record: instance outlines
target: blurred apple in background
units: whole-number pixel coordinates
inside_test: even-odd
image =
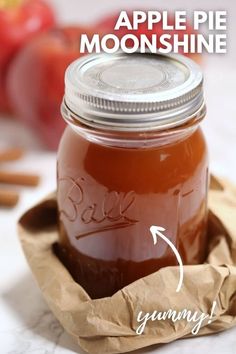
[[[0,111],[9,111],[10,109],[6,91],[6,81],[7,73],[13,58],[19,50],[21,48],[30,40],[43,31],[47,30],[52,27],[55,23],[54,15],[52,10],[47,3],[42,0],[1,0],[0,3]]]
[[[81,34],[85,33],[91,38],[94,33],[99,33],[101,36],[108,33],[115,33],[119,38],[128,33],[134,34],[138,37],[142,34],[146,34],[150,40],[153,33],[155,33],[159,36],[163,34],[162,23],[155,24],[153,31],[149,31],[146,23],[140,25],[139,30],[135,31],[130,31],[124,28],[117,31],[114,30],[119,14],[106,17],[88,29],[80,26],[58,27],[50,30],[36,37],[24,45],[11,62],[7,75],[4,74],[4,81],[6,81],[7,93],[11,107],[18,118],[36,131],[41,140],[45,142],[48,148],[52,149],[56,149],[65,125],[60,113],[60,107],[64,92],[64,74],[67,67],[70,63],[81,56],[80,49],[80,44]],[[38,6],[38,13],[43,14],[43,5],[47,10],[47,6],[43,4],[41,0],[21,0],[19,7],[12,9],[7,12],[10,29],[8,35],[13,40],[6,40],[7,36],[4,32],[0,24],[0,44],[5,37],[5,49],[0,54],[0,68],[4,66],[1,63],[6,63],[6,58],[20,47],[19,43],[23,44],[23,39],[27,38],[22,34],[28,32],[27,41],[30,37],[28,28],[35,28],[37,22],[35,19],[28,23],[24,31],[19,31],[22,26],[17,23],[24,18],[23,14],[28,18],[30,13]],[[178,33],[181,41],[185,33],[196,33],[188,23],[186,31],[169,31],[170,34]],[[44,28],[53,24],[53,15],[50,16],[51,11],[48,7],[48,16],[45,15]],[[202,56],[189,54],[188,55],[199,62]],[[169,15],[169,24],[174,24],[174,17]],[[7,48],[7,43],[15,43],[15,46],[12,45]],[[28,8],[28,12],[22,10]],[[132,17],[132,11],[128,16]]]
[[[77,27],[65,27],[52,30],[33,41],[23,48],[14,60],[7,79],[7,85],[9,98],[17,116],[24,122],[34,129],[50,149],[56,149],[65,125],[60,113],[60,107],[64,91],[64,74],[67,67],[74,60],[81,56],[80,49],[80,38],[82,33],[93,34],[87,28]]]
[[[172,30],[168,31],[162,29],[162,23],[161,21],[153,26],[153,30],[148,30],[148,25],[147,20],[145,23],[139,24],[139,30],[129,30],[124,27],[118,30],[114,30],[116,24],[119,16],[120,12],[107,16],[102,19],[94,25],[99,29],[100,34],[105,34],[114,33],[120,38],[127,34],[135,34],[139,39],[141,34],[145,34],[150,41],[152,34],[157,34],[158,37],[164,34],[169,34],[171,35],[178,34],[180,41],[183,41],[183,34],[196,34],[196,32],[193,28],[188,22],[186,30]],[[199,63],[201,63],[202,56],[199,54],[194,54],[190,53],[185,55]],[[168,13],[168,25],[175,25],[175,20],[174,15]],[[132,23],[132,11],[129,11],[128,16],[131,23]],[[129,46],[133,45],[132,39]],[[128,42],[127,40],[127,45],[129,45]]]

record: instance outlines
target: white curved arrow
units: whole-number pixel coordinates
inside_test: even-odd
[[[166,231],[163,227],[155,226],[151,226],[150,229],[150,231],[152,235],[154,241],[154,245],[158,244],[157,243],[157,236],[159,236],[161,238],[170,246],[174,253],[176,257],[179,264],[180,270],[180,277],[179,282],[177,287],[176,292],[179,292],[181,288],[183,283],[184,273],[183,264],[182,260],[178,251],[174,245],[162,232]]]

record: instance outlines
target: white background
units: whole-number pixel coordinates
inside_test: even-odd
[[[16,221],[23,212],[55,187],[55,154],[38,151],[40,144],[34,135],[18,123],[1,118],[0,123],[0,145],[4,145],[14,142],[22,146],[30,148],[31,152],[20,162],[7,166],[8,168],[28,170],[42,174],[41,186],[36,190],[23,190],[21,202],[13,212],[0,210],[0,333],[0,353],[18,354],[69,353],[77,352],[82,353],[62,329],[49,310],[33,280],[23,255],[17,238],[16,227]],[[228,54],[223,56],[217,55],[206,57],[204,66],[206,95],[208,110],[207,118],[203,124],[209,146],[211,159],[211,170],[218,175],[224,176],[236,182],[236,42],[234,38],[236,31],[236,6],[233,0],[218,1],[214,0],[183,1],[179,0],[165,1],[122,0],[118,1],[104,0],[95,1],[91,0],[82,1],[78,0],[49,0],[55,7],[61,21],[65,23],[87,23],[96,19],[100,15],[111,12],[112,9],[129,8],[141,9],[146,7],[159,10],[161,6],[166,9],[186,9],[191,15],[191,9],[228,10],[229,21],[228,42],[229,40]],[[215,354],[236,354],[236,328],[221,334],[200,338],[183,340],[161,347],[142,350],[138,353],[175,354],[198,354],[202,353]]]

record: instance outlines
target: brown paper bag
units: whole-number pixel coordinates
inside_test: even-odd
[[[175,292],[179,277],[179,267],[168,267],[135,282],[108,298],[91,300],[88,294],[72,278],[67,270],[54,254],[52,246],[58,239],[56,223],[57,214],[55,196],[51,196],[25,214],[19,222],[19,233],[23,249],[31,269],[42,292],[49,306],[66,331],[73,336],[78,343],[85,351],[96,354],[115,353],[122,353],[155,344],[167,343],[186,336],[191,336],[193,324],[189,323],[184,319],[174,322],[169,319],[158,321],[147,321],[144,332],[140,335],[135,332],[140,324],[137,320],[138,313],[142,310],[142,314],[165,311],[169,309],[181,312],[185,309],[211,314],[213,302],[217,303],[211,318],[203,322],[200,330],[197,335],[202,335],[218,332],[236,325],[236,187],[227,182],[220,182],[212,177],[209,199],[210,212],[209,217],[209,252],[207,263],[202,265],[184,267],[184,282],[180,292]]]

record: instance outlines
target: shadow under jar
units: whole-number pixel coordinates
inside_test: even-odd
[[[203,95],[203,78],[200,68],[192,61],[182,56],[176,55],[145,54],[137,53],[130,55],[119,53],[114,55],[99,54],[85,57],[72,63],[67,70],[65,78],[65,95],[62,107],[62,114],[68,124],[60,143],[58,157],[58,186],[57,195],[59,215],[59,241],[56,252],[74,278],[86,291],[93,298],[110,296],[120,289],[134,281],[167,266],[173,266],[178,264],[175,254],[165,241],[159,237],[156,246],[149,228],[154,225],[165,229],[164,233],[178,250],[184,264],[197,264],[204,261],[206,250],[207,195],[208,189],[208,159],[206,143],[199,124],[205,115],[205,105]]]

